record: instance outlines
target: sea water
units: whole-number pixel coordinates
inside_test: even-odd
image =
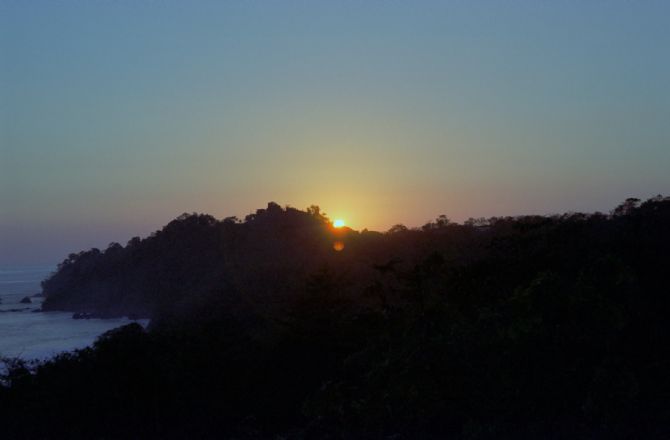
[[[73,320],[71,312],[39,312],[43,298],[33,296],[40,293],[40,282],[56,268],[45,266],[22,267],[0,267],[0,357],[21,358],[27,360],[44,360],[58,353],[86,347],[93,343],[98,336],[111,329],[133,322],[126,318],[104,319],[89,319]],[[24,304],[20,301],[29,296],[32,303]],[[147,325],[149,320],[137,320],[143,325]]]

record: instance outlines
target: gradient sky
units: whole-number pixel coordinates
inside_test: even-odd
[[[469,217],[572,211],[609,210],[625,198],[670,194],[670,1],[598,1],[293,2],[283,1],[208,2],[188,1],[0,1],[0,264],[58,263],[67,253],[148,234],[183,212],[207,212],[219,217],[242,216],[272,201],[301,208],[318,203],[332,218],[344,218],[352,227],[384,230],[396,223],[418,226],[442,213],[459,222]]]

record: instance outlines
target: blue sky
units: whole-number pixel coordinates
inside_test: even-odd
[[[70,252],[149,233],[183,212],[207,212],[220,217],[246,214],[271,200],[301,208],[317,203],[333,217],[342,217],[355,228],[385,229],[398,221],[415,227],[443,213],[458,221],[469,217],[571,211],[609,210],[626,197],[670,194],[670,34],[668,2],[597,1],[293,2],[287,1],[201,2],[73,1],[25,2],[0,0],[0,264],[55,263]]]

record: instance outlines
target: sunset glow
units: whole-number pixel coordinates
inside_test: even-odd
[[[2,438],[320,438],[603,438],[670,438],[669,302],[670,196],[670,0],[494,1],[485,0],[345,1],[162,1],[0,0],[0,414]]]
[[[155,9],[152,2],[64,2],[0,2],[0,28],[10,37],[2,50],[1,106],[12,122],[0,131],[0,263],[55,264],[74,250],[96,248],[137,235],[147,236],[183,212],[202,212],[220,219],[232,216],[242,218],[271,201],[301,209],[317,204],[332,217],[331,229],[386,231],[397,223],[416,228],[444,213],[454,222],[482,217],[574,211],[606,211],[621,201],[622,194],[644,198],[669,191],[670,135],[667,77],[670,65],[664,42],[670,40],[670,2],[608,2],[607,17],[599,2],[580,2],[579,7],[555,2],[507,2],[478,7],[465,2],[272,2],[170,2]]]

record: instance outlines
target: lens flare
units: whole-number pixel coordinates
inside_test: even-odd
[[[345,247],[343,242],[341,241],[335,241],[333,245],[333,249],[338,252],[342,251],[344,248]]]

